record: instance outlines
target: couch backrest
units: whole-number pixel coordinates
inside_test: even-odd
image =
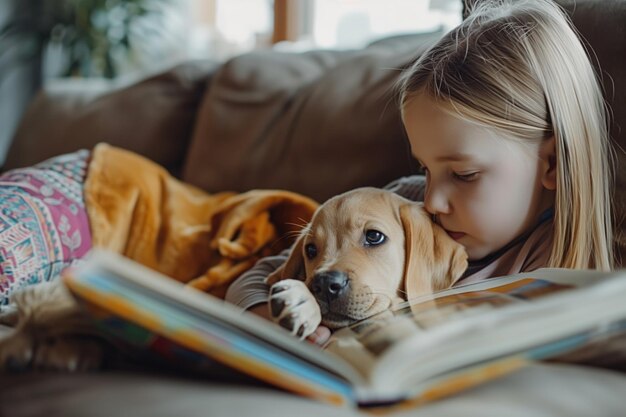
[[[611,111],[611,135],[616,157],[614,194],[613,195],[615,222],[616,261],[621,265],[626,264],[626,124],[626,0],[559,0],[569,13],[581,36],[587,45],[591,47],[591,56],[601,77],[605,92],[606,101]]]
[[[394,85],[402,69],[408,65],[437,38],[431,36],[413,36],[390,43],[380,43],[358,52],[339,52],[317,51],[301,54],[265,52],[240,56],[223,65],[215,74],[198,113],[197,122],[182,178],[209,191],[229,190],[242,191],[254,188],[281,188],[303,193],[321,201],[344,191],[360,186],[381,186],[393,179],[415,171],[416,165],[410,155],[398,108]]]
[[[19,125],[3,165],[4,170],[31,165],[53,156],[83,148],[88,149],[100,142],[105,142],[131,150],[146,156],[164,166],[174,173],[180,173],[193,128],[197,109],[213,70],[219,64],[209,61],[198,61],[182,64],[162,73],[131,83],[106,85],[99,80],[66,80],[49,84],[32,100]]]

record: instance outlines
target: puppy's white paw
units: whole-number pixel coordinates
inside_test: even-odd
[[[305,338],[314,332],[321,323],[321,311],[318,304],[313,295],[302,281],[291,279],[287,279],[278,282],[271,287],[269,304],[272,320],[301,338]]]
[[[43,337],[34,336],[24,329],[20,329],[5,339],[0,341],[0,372],[17,372],[31,370],[43,370],[69,372],[93,370],[101,367],[104,356],[104,348],[101,342],[88,336],[74,335],[63,335]]]
[[[32,286],[14,294],[15,309],[3,313],[3,322],[13,325],[14,330],[0,339],[0,371],[22,371],[35,369],[65,371],[75,371],[99,368],[103,360],[104,348],[98,337],[98,333],[88,318],[82,312],[67,290],[59,281]]]
[[[33,348],[34,344],[32,339],[29,334],[20,328],[12,332],[7,337],[0,339],[0,372],[7,371],[19,371],[28,369],[32,363],[34,349]]]

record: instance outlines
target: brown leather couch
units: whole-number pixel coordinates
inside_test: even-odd
[[[394,178],[416,172],[416,163],[410,156],[393,89],[397,75],[439,35],[431,34],[386,39],[360,51],[315,51],[297,54],[257,52],[240,56],[225,63],[191,62],[132,84],[107,89],[85,88],[75,82],[53,86],[39,93],[25,114],[6,159],[4,169],[29,165],[51,156],[81,148],[89,148],[102,141],[134,150],[160,163],[182,179],[212,192],[227,190],[242,191],[257,188],[289,189],[323,200],[342,191],[364,185],[381,186]],[[0,378],[0,415],[42,415],[46,409],[56,411],[47,415],[97,415],[114,414],[171,415],[176,414],[279,415],[293,413],[336,415],[355,415],[350,411],[330,408],[247,382],[219,379],[211,381],[184,380],[160,375],[116,373],[74,376],[28,375]],[[429,407],[406,412],[406,415],[568,415],[626,415],[626,376],[604,370],[542,364]],[[614,196],[616,219],[616,244],[621,253],[626,247],[624,216],[626,204],[626,155],[622,149],[626,142],[626,0],[562,0],[581,33],[595,52],[613,117],[611,131],[617,154],[617,172]]]

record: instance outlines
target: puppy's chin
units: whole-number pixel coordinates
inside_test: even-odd
[[[322,306],[322,324],[331,329],[336,329],[345,327],[379,314],[390,309],[395,303],[388,298],[379,297],[375,297],[367,308],[361,311],[350,311],[349,313],[345,313],[328,310],[327,307]]]
[[[331,312],[326,312],[328,313],[322,315],[322,325],[323,325],[333,330],[348,326],[360,320],[360,319],[347,316]]]

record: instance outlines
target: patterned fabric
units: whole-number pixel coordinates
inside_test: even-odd
[[[0,175],[0,307],[8,303],[10,294],[25,286],[51,280],[59,276],[61,271],[81,258],[91,248],[91,238],[88,220],[84,205],[83,188],[89,156],[89,151],[82,150],[77,152],[53,158],[31,167],[12,170]]]

